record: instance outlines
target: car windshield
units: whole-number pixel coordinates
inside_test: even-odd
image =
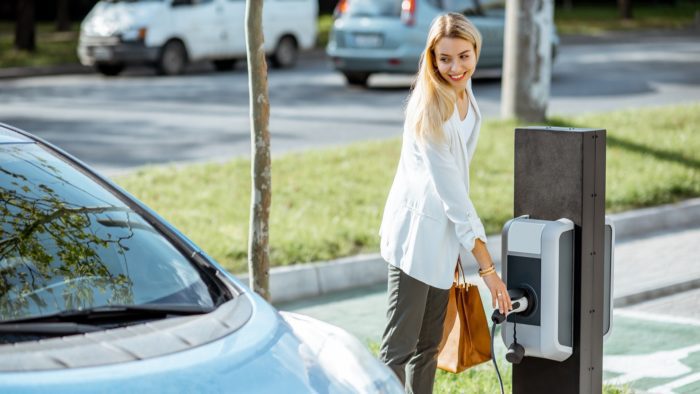
[[[348,7],[346,12],[348,16],[399,16],[401,12],[401,6],[402,0],[350,0],[346,3]]]
[[[190,305],[208,308],[215,306],[216,290],[209,288],[198,269],[149,223],[106,189],[70,165],[35,144],[0,144],[0,321],[46,315],[64,311],[79,310],[108,305]]]

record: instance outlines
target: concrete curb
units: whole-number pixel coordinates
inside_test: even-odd
[[[644,302],[650,300],[667,296],[682,292],[694,290],[700,288],[700,278],[696,278],[690,280],[678,282],[647,289],[642,289],[631,294],[616,296],[613,303],[615,308],[618,308],[632,305]]]
[[[43,66],[35,67],[20,67],[0,68],[0,80],[7,79],[12,79],[41,76],[67,75],[95,73],[93,68],[79,64],[66,64],[64,65]]]
[[[385,282],[387,277],[386,264],[379,254],[366,254],[329,261],[272,268],[270,274],[270,289],[273,302],[278,303],[288,302],[344,290],[369,286]],[[619,213],[610,215],[616,227],[616,236],[618,240],[653,232],[669,230],[700,224],[700,197],[677,203]],[[615,307],[626,306],[681,291],[694,289],[700,287],[700,277],[683,282],[671,284],[655,289],[643,289],[633,294],[625,294],[615,298]],[[501,239],[499,234],[488,236],[487,245],[500,272]],[[470,255],[464,262],[467,273],[477,265]],[[247,284],[247,275],[237,276]]]
[[[85,66],[78,63],[67,64],[46,66],[18,67],[0,68],[0,80],[16,79],[43,76],[71,75],[86,74],[97,74],[94,68],[89,66]],[[199,61],[188,65],[186,73],[210,72],[214,73],[214,68],[206,61]],[[300,53],[301,60],[309,59],[314,60],[325,58],[325,50],[321,48],[314,48]],[[140,66],[132,68],[142,68],[145,66]]]

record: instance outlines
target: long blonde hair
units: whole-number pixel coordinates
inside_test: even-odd
[[[453,113],[457,97],[451,86],[438,72],[435,54],[435,48],[439,40],[443,38],[461,38],[473,44],[477,62],[482,43],[481,35],[477,28],[464,15],[456,13],[448,13],[439,16],[432,23],[427,39],[425,48],[420,59],[419,68],[406,109],[406,121],[408,125],[413,127],[417,139],[423,142],[427,140],[440,141],[444,138],[443,125]]]

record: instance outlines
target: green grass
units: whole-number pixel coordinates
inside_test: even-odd
[[[607,5],[575,5],[572,10],[566,10],[562,7],[556,7],[555,12],[555,23],[560,34],[599,34],[605,31],[616,30],[663,29],[676,29],[686,27],[692,24],[696,12],[700,11],[700,2],[696,0],[677,0],[677,6],[665,4],[659,4],[633,5],[633,20],[622,20],[619,16],[615,1]]]
[[[53,23],[38,23],[36,34],[36,48],[35,52],[21,51],[14,49],[14,23],[8,22],[0,22],[0,68],[15,67],[41,66],[78,63],[78,58],[76,53],[79,33],[79,26],[77,23],[73,24],[72,30],[68,32],[55,32]]]
[[[347,147],[284,155],[273,160],[272,201],[270,224],[271,263],[276,266],[323,260],[378,250],[378,230],[383,207],[397,164],[400,148],[398,139],[355,144]],[[552,119],[551,124],[580,127],[599,127],[608,129],[606,203],[607,213],[672,202],[700,195],[700,134],[696,129],[700,121],[700,102],[692,105],[622,111],[581,117]],[[246,271],[246,263],[250,184],[249,160],[238,159],[224,164],[199,164],[182,167],[147,167],[115,180],[182,230],[228,269],[237,273]],[[471,169],[471,197],[489,233],[496,233],[512,215],[513,199],[513,137],[514,121],[488,121],[483,125],[479,145]]]
[[[333,19],[332,15],[320,15],[318,19],[317,30],[317,42],[316,44],[317,48],[325,48],[328,42],[329,38],[329,34],[333,23]]]

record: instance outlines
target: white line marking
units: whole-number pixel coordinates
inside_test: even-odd
[[[651,393],[658,394],[670,394],[675,392],[672,390],[678,388],[700,381],[700,373],[695,373],[673,381],[663,385],[652,388],[648,391]]]
[[[665,323],[675,323],[696,326],[700,327],[700,320],[689,318],[665,315],[656,314],[652,314],[647,312],[643,312],[626,309],[614,309],[614,314],[623,317],[633,318],[642,320]]]
[[[605,356],[603,362],[603,369],[607,371],[623,374],[617,377],[606,380],[606,383],[619,385],[627,383],[643,378],[675,378],[693,372],[691,368],[681,362],[684,359],[689,355],[696,352],[700,352],[700,343],[687,347],[673,350],[656,352],[648,354],[634,355],[613,355]]]

